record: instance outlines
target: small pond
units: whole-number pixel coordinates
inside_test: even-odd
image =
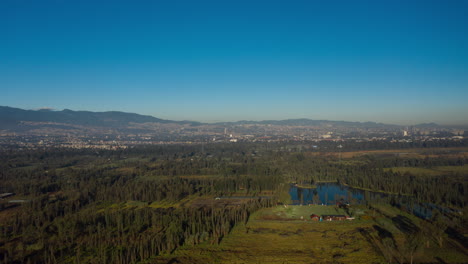
[[[364,204],[368,200],[378,201],[378,200],[387,202],[400,207],[404,207],[415,215],[422,218],[430,218],[432,215],[432,210],[435,205],[429,204],[416,203],[412,197],[387,194],[378,192],[366,191],[349,187],[335,183],[318,183],[315,188],[301,188],[294,185],[291,185],[289,192],[293,205],[322,204],[329,205],[333,205],[338,201],[353,204]]]

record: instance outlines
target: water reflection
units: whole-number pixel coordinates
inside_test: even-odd
[[[291,198],[294,205],[305,204],[326,204],[328,205],[333,204],[337,201],[342,199],[347,202],[351,203],[353,201],[359,203],[364,200],[364,195],[363,191],[355,189],[350,188],[346,186],[340,185],[336,183],[321,183],[317,184],[317,188],[313,189],[305,188],[300,188],[296,186],[291,186],[290,191]]]
[[[427,203],[419,203],[415,201],[413,197],[409,196],[394,195],[390,194],[362,190],[353,188],[335,183],[318,183],[316,189],[306,188],[301,188],[294,185],[291,185],[289,193],[291,197],[293,205],[321,204],[328,205],[333,205],[339,202],[354,204],[363,204],[367,201],[380,202],[384,202],[400,208],[412,213],[417,216],[423,218],[428,218],[432,217],[432,211],[435,205]]]

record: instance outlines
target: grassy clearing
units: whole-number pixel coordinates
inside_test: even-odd
[[[435,170],[448,173],[450,174],[453,173],[459,173],[463,175],[468,175],[468,165],[463,165],[465,166],[439,166],[434,168]]]
[[[269,210],[265,210],[261,211],[257,217],[259,219],[272,219],[295,220],[304,220],[309,221],[310,214],[325,215],[347,215],[345,210],[331,206],[311,205],[309,206],[283,206],[275,207]]]
[[[408,157],[437,157],[441,156],[460,157],[468,156],[467,155],[468,148],[464,147],[459,148],[455,147],[450,148],[429,148],[431,149],[423,148],[412,148],[404,149],[382,150],[370,150],[358,151],[342,152],[341,155],[342,158],[352,158],[360,156],[369,155],[398,155]],[[340,152],[332,152],[337,158]]]
[[[168,208],[172,207],[176,208],[185,206],[189,206],[192,202],[200,198],[200,196],[196,195],[189,195],[178,201],[167,201],[167,200],[152,202],[153,203],[149,204],[149,207],[154,208]]]
[[[190,203],[197,199],[199,199],[199,195],[192,195],[184,198],[178,201],[172,201],[166,200],[150,202],[134,201],[131,200],[126,202],[118,203],[107,203],[109,202],[100,203],[97,208],[100,213],[108,209],[114,210],[137,209],[149,207],[152,208],[172,208],[170,207],[176,208],[186,206],[190,206]],[[213,198],[209,200],[215,200]],[[204,198],[209,199],[205,196]]]
[[[323,206],[280,206],[272,208],[263,209],[254,214],[246,225],[239,225],[224,239],[220,245],[211,245],[206,243],[195,246],[184,246],[171,255],[157,257],[154,263],[167,263],[172,260],[182,263],[302,263],[380,263],[384,260],[362,236],[359,232],[359,228],[372,226],[369,221],[340,221],[323,223],[313,222],[308,219],[301,220],[299,216],[313,213],[322,214],[338,214],[333,207]],[[272,215],[281,215],[283,220],[269,220]]]
[[[439,166],[431,168],[409,167],[399,167],[385,168],[384,170],[388,171],[391,170],[394,172],[398,172],[404,174],[404,173],[408,173],[412,174],[416,176],[438,176],[458,174],[463,175],[468,175],[468,165],[463,165],[465,166]]]
[[[25,171],[31,171],[35,170],[40,169],[43,167],[43,164],[39,163],[30,163],[30,164],[19,166],[12,168],[14,170],[27,172]]]
[[[393,167],[391,168],[387,168],[383,169],[386,171],[390,171],[390,170],[396,173],[402,173],[400,174],[409,173],[418,176],[440,176],[441,174],[440,172],[433,169],[426,168],[406,167]]]
[[[143,181],[154,181],[169,180],[177,178],[186,179],[200,179],[198,180],[207,179],[211,179],[220,177],[222,176],[216,175],[189,175],[175,176],[171,176],[155,175],[147,174],[138,177],[138,180]]]
[[[279,206],[260,210],[252,215],[248,223],[239,225],[218,245],[213,245],[206,243],[194,246],[188,245],[181,247],[172,254],[165,255],[154,258],[150,263],[205,263],[238,264],[270,263],[274,264],[301,263],[388,263],[383,254],[384,246],[380,241],[383,230],[390,232],[398,251],[393,252],[395,258],[390,263],[398,261],[407,263],[409,258],[404,249],[406,241],[406,232],[399,221],[403,219],[410,224],[419,225],[422,220],[388,205],[372,205],[376,209],[371,210],[361,207],[353,209],[361,212],[362,220],[321,222],[315,222],[305,217],[311,214],[345,214],[343,209],[336,209],[332,206]],[[430,241],[429,246],[420,248],[414,256],[416,263],[468,263],[468,257],[463,251],[450,246],[448,242],[446,247],[440,248],[434,241]],[[304,215],[304,220],[299,218]]]
[[[312,184],[297,184],[295,185],[299,188],[306,189],[316,189],[317,187],[316,185]]]
[[[152,203],[148,205],[148,207],[155,208],[164,208],[179,207],[180,203],[181,202],[173,202],[165,200],[161,201],[153,202]]]
[[[344,184],[341,185],[345,186],[352,187],[350,188],[366,191],[378,193],[381,193],[395,195],[411,196],[414,194],[397,193],[391,192],[380,190],[378,190],[367,188],[356,186],[354,186],[342,183]]]
[[[14,219],[16,213],[20,210],[20,206],[18,205],[13,206],[9,205],[6,206],[11,206],[7,209],[3,209],[5,210],[0,211],[0,226],[2,226],[6,224],[10,219]]]

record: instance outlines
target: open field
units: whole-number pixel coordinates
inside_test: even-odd
[[[268,210],[264,210],[260,212],[257,216],[258,219],[267,220],[284,220],[288,221],[293,220],[301,220],[310,221],[309,217],[311,214],[322,215],[347,215],[345,210],[332,206],[311,205],[309,206],[290,206],[281,206],[272,208]]]
[[[385,261],[365,239],[356,239],[357,237],[362,238],[359,228],[371,228],[371,222],[338,221],[324,223],[314,222],[307,218],[310,212],[336,214],[334,207],[318,206],[314,208],[307,206],[279,206],[274,208],[261,210],[253,215],[248,223],[237,227],[218,245],[203,244],[196,246],[185,246],[175,252],[175,254],[158,257],[153,263],[168,263],[172,260],[182,263],[296,263],[379,263]],[[279,218],[271,220],[276,214]],[[304,220],[299,219],[304,215]]]
[[[421,220],[390,206],[380,205],[374,209],[354,208],[354,212],[358,214],[357,220],[348,221],[314,222],[309,219],[309,214],[345,214],[344,210],[329,206],[279,206],[260,210],[253,215],[247,224],[235,227],[229,235],[225,237],[219,245],[213,245],[206,243],[194,246],[186,245],[177,250],[173,254],[160,256],[147,263],[211,263],[230,264],[279,263],[284,264],[291,263],[388,263],[387,259],[392,259],[391,263],[399,261],[407,262],[409,258],[405,253],[406,234],[411,231],[404,229],[410,226],[417,226]],[[467,263],[468,257],[460,245],[453,247],[454,241],[449,241],[452,246],[440,248],[433,240],[428,240],[429,247],[419,249],[414,255],[416,262]],[[387,252],[384,244],[380,242],[383,236],[389,236],[394,242],[394,249]]]
[[[468,165],[463,165],[465,166],[438,166],[430,168],[410,167],[400,167],[386,168],[383,170],[392,170],[393,172],[408,173],[412,174],[416,176],[433,176],[452,175],[457,174],[464,175],[468,175]]]
[[[297,184],[295,185],[299,188],[306,189],[315,189],[318,187],[314,184]]]
[[[104,211],[105,209],[120,210],[128,209],[155,208],[170,208],[191,207],[195,208],[208,207],[214,207],[219,208],[239,206],[249,202],[256,197],[251,197],[247,196],[243,197],[228,197],[218,198],[214,196],[210,195],[201,196],[195,195],[189,195],[182,199],[177,201],[173,201],[165,200],[150,202],[135,201],[131,200],[126,202],[118,203],[103,203],[98,206],[99,211]],[[0,213],[0,217],[3,215]]]
[[[138,180],[143,181],[159,181],[168,180],[176,178],[175,176],[171,176],[153,175],[146,175],[142,176],[139,176]],[[184,179],[205,180],[208,179],[214,179],[222,177],[218,175],[182,175],[177,177],[177,178]]]
[[[197,208],[204,207],[210,207],[219,208],[230,207],[239,206],[248,202],[252,199],[248,198],[220,198],[208,197],[210,198],[202,197],[204,198],[199,198],[195,199],[190,202],[189,206]]]
[[[430,157],[468,157],[468,148],[464,147],[454,147],[450,148],[408,148],[402,149],[380,150],[366,150],[360,151],[326,152],[309,152],[308,155],[319,156],[333,156],[337,157],[342,156],[340,157],[344,159],[357,157],[367,155],[382,156],[395,155],[407,157],[421,158]]]

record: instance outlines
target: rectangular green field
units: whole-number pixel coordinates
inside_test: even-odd
[[[336,210],[329,206],[314,206],[315,208],[307,206],[279,206],[273,208],[263,209],[254,214],[246,225],[239,225],[218,245],[212,245],[205,243],[194,246],[185,246],[177,250],[174,254],[159,257],[153,263],[166,263],[171,260],[178,260],[174,263],[227,263],[232,264],[239,263],[270,263],[275,264],[294,263],[383,263],[385,260],[361,234],[361,228],[371,228],[371,221],[348,221],[316,222],[305,217],[312,213],[321,214],[337,214]],[[271,219],[270,215],[279,215],[282,219]],[[305,216],[301,221],[300,216]]]

